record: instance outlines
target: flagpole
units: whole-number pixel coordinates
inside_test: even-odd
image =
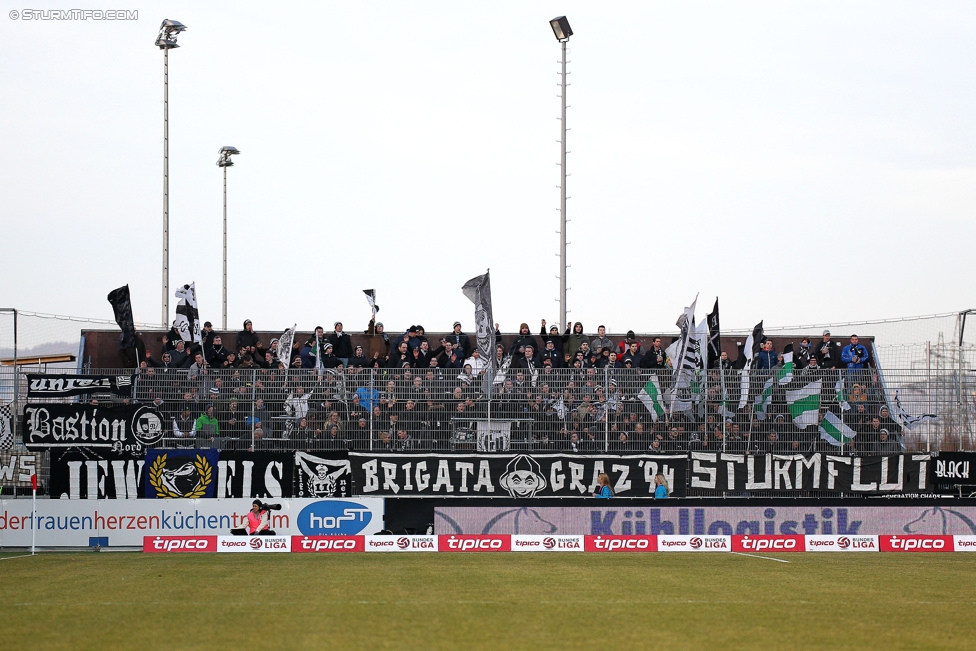
[[[36,503],[37,481],[36,473],[31,475],[32,491],[32,521],[31,532],[32,536],[31,549],[31,555],[35,555],[36,551],[35,541],[36,543]]]

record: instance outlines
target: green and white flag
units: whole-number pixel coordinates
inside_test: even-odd
[[[767,410],[771,402],[774,383],[774,376],[770,375],[765,382],[761,393],[757,395],[754,401],[754,413],[757,419],[761,421],[765,420]]]
[[[792,381],[794,368],[793,355],[793,344],[788,344],[785,348],[783,354],[783,363],[782,367],[778,369],[776,374],[777,382],[781,385],[785,385]]]
[[[658,380],[657,375],[651,375],[650,378],[638,395],[639,399],[650,412],[652,420],[656,422],[664,416],[666,410],[664,405]]]
[[[821,438],[831,444],[840,447],[852,439],[856,436],[856,432],[842,422],[838,416],[831,412],[828,412],[821,422],[819,429]]]
[[[818,424],[821,400],[822,380],[817,380],[795,390],[789,390],[785,392],[787,404],[795,425],[801,429]]]
[[[843,411],[847,411],[851,409],[850,405],[847,401],[847,396],[845,388],[845,380],[843,374],[839,374],[837,382],[835,385],[835,398]]]

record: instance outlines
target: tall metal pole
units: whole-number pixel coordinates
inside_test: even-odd
[[[560,183],[560,277],[559,302],[560,324],[564,329],[567,325],[567,290],[566,233],[567,221],[566,212],[567,190],[566,185],[567,181],[566,162],[567,151],[566,146],[567,131],[566,120],[567,105],[566,100],[567,85],[566,81],[567,53],[567,40],[562,40],[561,45],[562,56],[561,61],[561,107],[560,170],[561,174]]]
[[[222,301],[223,305],[222,314],[222,330],[227,331],[227,166],[223,167],[223,292]]]
[[[164,48],[164,158],[163,181],[163,250],[162,273],[162,325],[165,330],[169,322],[169,212],[168,189],[169,182],[168,173],[168,54],[169,48]]]

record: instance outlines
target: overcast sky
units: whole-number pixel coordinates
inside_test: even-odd
[[[976,179],[976,4],[969,2],[754,2],[748,3],[582,2],[326,2],[298,5],[234,2],[83,5],[138,10],[135,21],[29,21],[0,15],[0,204],[3,216],[1,306],[42,312],[112,318],[106,293],[129,283],[137,322],[161,321],[163,53],[152,45],[163,17],[189,26],[170,55],[170,286],[196,281],[203,318],[220,323],[222,188],[216,153],[225,144],[243,151],[229,171],[229,327],[251,318],[259,331],[345,322],[349,330],[364,328],[370,312],[361,290],[374,287],[389,331],[420,323],[430,330],[447,330],[456,318],[471,332],[474,309],[459,289],[466,280],[491,268],[495,316],[505,331],[558,319],[558,45],[547,21],[564,13],[571,21],[569,105],[569,319],[612,330],[667,331],[697,292],[701,317],[718,295],[727,327],[854,321],[973,308]]]

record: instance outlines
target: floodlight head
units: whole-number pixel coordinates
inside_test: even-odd
[[[573,32],[567,18],[564,16],[560,16],[551,20],[550,24],[557,39],[559,42],[568,41]]]
[[[235,165],[231,159],[231,156],[241,153],[237,148],[230,146],[223,146],[219,152],[220,156],[216,164],[220,167],[229,167]]]
[[[159,33],[155,45],[161,49],[171,49],[179,47],[177,40],[178,35],[187,29],[182,23],[169,19],[165,19],[161,24]]]

